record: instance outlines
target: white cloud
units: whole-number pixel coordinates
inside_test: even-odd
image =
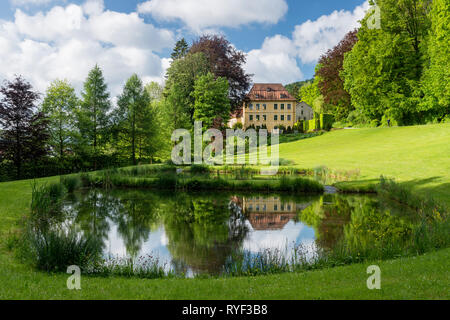
[[[150,0],[143,3],[138,6],[138,13],[150,14],[155,18],[166,21],[179,20],[183,21],[188,27],[195,31],[200,32],[206,28],[217,27],[237,27],[253,23],[264,23],[275,24],[287,13],[288,6],[285,0],[229,0],[225,1],[221,0]]]
[[[303,75],[298,65],[295,57],[296,49],[291,40],[282,36],[278,35],[271,38],[266,38],[261,49],[253,50],[248,53],[247,58],[247,62],[245,68],[248,73],[254,74],[253,81],[267,83],[267,82],[288,83],[302,79]]]
[[[81,5],[56,6],[46,12],[29,15],[17,9],[13,21],[0,21],[0,79],[10,79],[16,74],[21,74],[33,84],[38,91],[44,92],[51,81],[57,78],[67,78],[80,90],[89,71],[96,63],[102,68],[113,97],[120,93],[122,85],[132,73],[136,73],[144,79],[153,80],[162,80],[168,59],[162,59],[155,53],[174,44],[174,33],[164,29],[159,29],[150,24],[145,23],[136,13],[127,14],[109,11],[104,11],[103,1],[91,0]]]
[[[359,6],[352,11],[335,11],[328,15],[324,15],[313,21],[309,20],[297,26],[292,34],[292,39],[281,35],[266,38],[261,48],[248,52],[246,67],[246,71],[254,75],[253,82],[275,82],[288,83],[301,80],[303,79],[303,75],[296,59],[300,59],[303,64],[309,64],[316,63],[320,56],[333,47],[338,44],[345,34],[359,26],[359,22],[364,16],[369,7],[368,1]]]
[[[40,5],[44,5],[48,4],[52,2],[59,1],[57,0],[10,0],[11,4],[14,6],[25,6],[34,5],[32,6]]]
[[[329,15],[324,15],[314,21],[309,20],[300,25],[296,26],[293,35],[293,41],[298,51],[298,55],[303,63],[313,63],[317,61],[321,55],[338,44],[345,34],[359,26],[359,22],[364,16],[369,7],[368,1],[356,7],[352,12],[343,10],[339,11],[335,11]]]
[[[103,0],[87,0],[83,5],[83,11],[88,15],[97,15],[101,14],[104,10],[105,9],[104,2]]]

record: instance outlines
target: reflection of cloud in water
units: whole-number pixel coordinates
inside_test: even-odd
[[[108,218],[108,223],[110,227],[109,230],[108,237],[106,241],[106,252],[105,252],[107,256],[118,257],[125,257],[127,252],[126,247],[122,238],[118,231],[118,226],[113,222],[109,219]]]
[[[283,251],[287,248],[292,249],[294,245],[304,244],[304,246],[312,249],[312,245],[314,244],[314,230],[301,223],[296,223],[293,221],[289,221],[282,230],[254,230],[248,220],[246,223],[250,231],[248,236],[243,245],[243,249],[253,253],[257,253],[266,250],[279,250]]]
[[[159,259],[162,264],[170,262],[171,258],[169,251],[167,250],[168,240],[163,226],[161,226],[156,230],[151,232],[148,239],[144,242],[143,242],[140,250],[137,256],[140,257],[145,257],[149,255]],[[108,234],[108,239],[106,242],[106,246],[107,250],[106,255],[113,257],[127,257],[127,250],[124,241],[122,237],[118,231],[118,226],[111,221],[107,221],[110,225],[110,231]]]

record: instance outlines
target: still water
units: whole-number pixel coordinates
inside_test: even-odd
[[[226,262],[233,254],[242,253],[256,254],[268,250],[280,250],[289,255],[293,248],[300,246],[312,256],[315,251],[332,249],[336,241],[373,241],[381,237],[402,237],[410,231],[411,219],[405,208],[399,208],[392,204],[383,203],[373,196],[349,196],[339,195],[307,196],[291,196],[276,194],[187,193],[123,190],[104,191],[96,189],[77,193],[67,198],[64,203],[65,225],[75,229],[84,236],[93,237],[106,258],[128,258],[151,257],[156,258],[169,269],[189,275],[204,273],[215,274],[220,272]]]

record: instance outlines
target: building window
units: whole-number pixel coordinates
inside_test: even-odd
[[[250,104],[249,107],[250,110],[253,110],[253,104]]]
[[[283,115],[281,115],[281,121],[284,121],[285,120],[285,116]]]
[[[260,110],[260,104],[256,104],[256,110]]]
[[[256,121],[260,121],[260,116],[258,115],[256,115]]]
[[[288,115],[287,118],[288,121],[291,121],[291,115]]]
[[[278,207],[275,203],[274,207],[274,211],[278,211]]]
[[[288,104],[287,106],[288,110],[291,110],[291,104]]]
[[[267,121],[267,116],[265,115],[263,115],[263,120],[266,121]]]
[[[249,115],[249,120],[252,121],[253,121],[253,115]]]
[[[274,104],[274,110],[278,110],[278,104]]]
[[[277,121],[278,120],[278,116],[276,115],[274,115],[274,121]]]
[[[304,115],[304,111],[302,109],[301,114],[302,115]]]
[[[284,110],[284,104],[281,104],[281,110]]]
[[[263,104],[263,109],[266,110],[267,110],[267,105],[265,104]]]

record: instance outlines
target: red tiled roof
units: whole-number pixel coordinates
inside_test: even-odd
[[[285,101],[295,101],[296,99],[290,95],[288,91],[284,87],[282,84],[269,84],[257,83],[253,85],[251,90],[247,96],[247,98],[253,101],[265,101],[269,100],[280,101],[278,100]]]

